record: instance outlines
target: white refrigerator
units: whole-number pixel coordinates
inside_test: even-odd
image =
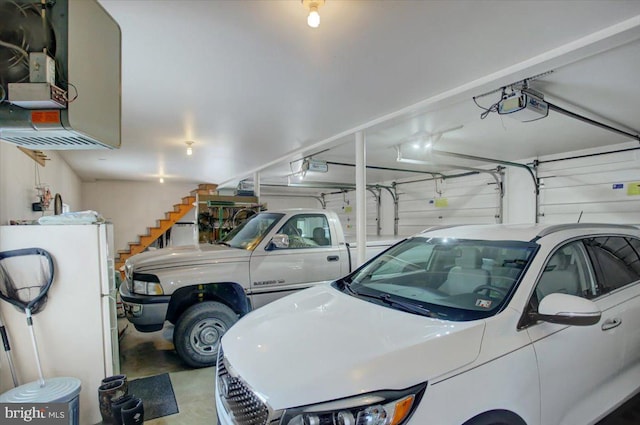
[[[80,379],[82,383],[80,398],[80,424],[95,424],[101,421],[98,402],[97,389],[104,377],[120,373],[119,357],[114,260],[113,228],[111,224],[93,225],[36,225],[0,226],[0,252],[23,248],[42,248],[50,253],[54,262],[54,278],[44,310],[32,317],[43,371],[45,378],[68,376]],[[38,379],[36,363],[24,313],[4,301],[0,301],[0,308],[9,336],[15,367],[21,385]],[[14,387],[5,353],[0,351],[0,394]]]

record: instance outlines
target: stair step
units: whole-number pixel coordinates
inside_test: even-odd
[[[130,245],[131,249],[131,252],[132,256],[139,253],[143,252],[146,248],[146,247],[140,244],[132,244],[134,245]]]
[[[206,183],[202,183],[198,185],[198,189],[202,189],[213,190],[217,189],[218,185],[216,184]]]
[[[206,184],[199,184],[197,189],[192,190],[190,193],[192,195],[216,195],[217,193],[217,189],[218,185],[205,183]]]
[[[154,241],[158,239],[158,236],[148,235],[143,235],[145,236],[140,236],[140,242],[139,240],[140,245],[146,245],[147,247],[153,243]]]
[[[194,206],[190,205],[181,204],[180,208],[177,208],[179,209],[172,211],[175,213],[179,213],[177,214],[183,215],[190,211],[193,207]]]
[[[167,229],[173,225],[172,221],[170,220],[164,219],[161,219],[157,220],[157,225],[156,227],[163,229]]]
[[[165,218],[171,220],[177,220],[182,217],[182,212],[180,211],[172,211],[170,212],[166,212],[165,214]]]

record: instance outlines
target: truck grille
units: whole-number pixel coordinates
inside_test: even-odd
[[[269,417],[269,410],[266,404],[238,377],[234,377],[229,374],[222,349],[220,348],[218,353],[217,372],[219,395],[232,418],[234,423],[240,425],[265,425]]]

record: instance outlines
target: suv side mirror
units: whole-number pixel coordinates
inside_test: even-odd
[[[267,250],[280,249],[289,247],[289,236],[286,234],[275,234],[267,246]]]
[[[538,312],[532,314],[532,318],[535,320],[559,324],[577,326],[587,326],[597,324],[601,317],[601,312],[595,303],[589,300],[577,296],[559,293],[553,293],[544,297],[540,303],[538,308]]]

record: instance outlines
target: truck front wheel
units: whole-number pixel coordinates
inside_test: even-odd
[[[222,336],[238,319],[236,314],[228,307],[222,303],[211,301],[207,301],[190,306],[178,319],[174,331],[173,339],[175,348],[181,359],[191,367],[198,368],[211,366],[216,364],[219,344]]]

